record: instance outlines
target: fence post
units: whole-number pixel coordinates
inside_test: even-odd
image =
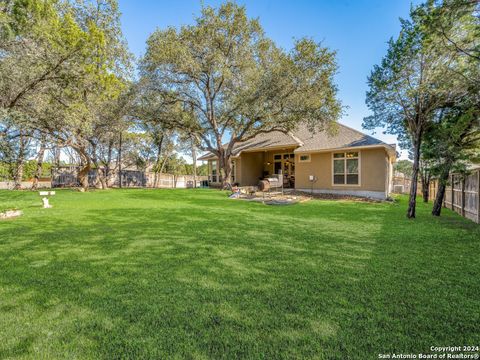
[[[455,211],[454,210],[454,193],[455,187],[454,178],[454,174],[452,174],[451,177],[451,210]]]
[[[465,216],[465,176],[462,177],[461,190],[461,213],[464,218]]]
[[[447,202],[446,198],[447,200],[447,196],[446,189],[443,197],[443,207],[446,208],[447,208]],[[437,183],[440,184],[440,182]]]

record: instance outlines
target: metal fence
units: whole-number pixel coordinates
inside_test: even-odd
[[[122,170],[121,174],[117,171],[111,173],[108,177],[109,186],[114,187],[120,187],[121,180],[121,187],[129,188],[136,187],[161,188],[182,188],[199,187],[208,180],[208,176],[179,175],[147,172],[139,170]],[[70,167],[64,167],[56,169],[52,174],[52,187],[73,187],[81,185],[78,178],[78,167],[72,166]],[[97,183],[97,170],[91,170],[88,175],[89,186],[95,187]]]
[[[139,170],[122,170],[121,174],[117,171],[112,172],[108,177],[108,183],[109,187],[139,188],[184,188],[203,187],[208,186],[208,176],[178,175],[161,173],[146,172]],[[80,182],[78,176],[79,166],[65,166],[52,170],[52,178],[42,178],[37,187],[45,188],[80,187]],[[96,170],[91,170],[88,175],[89,187],[95,187],[98,183]],[[14,189],[14,180],[0,179],[0,189]],[[23,181],[21,185],[22,190],[31,188],[33,179],[28,181]]]

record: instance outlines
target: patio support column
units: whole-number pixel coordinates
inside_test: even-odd
[[[211,161],[209,160],[207,160],[207,173],[208,181],[209,181],[213,180],[211,178]]]

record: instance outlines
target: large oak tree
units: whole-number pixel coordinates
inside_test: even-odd
[[[155,31],[147,40],[147,52],[141,64],[142,83],[153,93],[161,96],[164,106],[173,108],[172,114],[167,121],[176,128],[195,137],[195,141],[204,150],[210,151],[218,157],[220,173],[225,187],[231,180],[231,158],[234,145],[263,133],[275,131],[287,132],[295,129],[300,122],[305,122],[313,129],[320,130],[328,128],[336,121],[341,112],[341,106],[336,97],[337,89],[332,80],[337,68],[335,53],[309,39],[296,40],[292,50],[287,52],[277,46],[265,36],[258,19],[248,19],[245,8],[228,1],[218,8],[204,7],[194,25]]]
[[[121,32],[117,0],[73,1],[35,0],[13,0],[0,2],[2,8],[0,46],[1,51],[0,66],[0,105],[3,124],[12,124],[8,130],[10,135],[12,128],[22,129],[23,133],[21,138],[28,137],[33,133],[40,133],[54,140],[56,144],[73,149],[79,157],[81,167],[79,175],[82,186],[88,188],[88,173],[92,167],[96,168],[101,187],[108,185],[103,173],[98,171],[100,166],[99,149],[110,146],[118,136],[118,130],[124,128],[124,116],[127,110],[128,79],[131,59]]]

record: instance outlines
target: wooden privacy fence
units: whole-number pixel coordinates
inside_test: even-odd
[[[126,188],[133,187],[166,188],[186,188],[201,187],[208,180],[208,176],[179,175],[160,173],[147,172],[140,170],[122,170],[121,174],[117,171],[113,171],[109,174],[108,179],[109,186],[114,187],[119,187],[121,177],[121,185]],[[52,173],[52,187],[75,187],[80,185],[78,177],[79,166],[65,166],[55,169]],[[89,186],[94,187],[97,183],[97,174],[96,170],[91,170],[88,175]]]
[[[448,208],[456,212],[462,216],[471,220],[477,223],[480,223],[480,169],[476,169],[470,175],[452,174],[450,176],[449,183],[446,187],[444,202],[444,207]],[[438,186],[438,180],[433,180],[430,185],[430,192],[429,197],[433,200],[437,194]]]

